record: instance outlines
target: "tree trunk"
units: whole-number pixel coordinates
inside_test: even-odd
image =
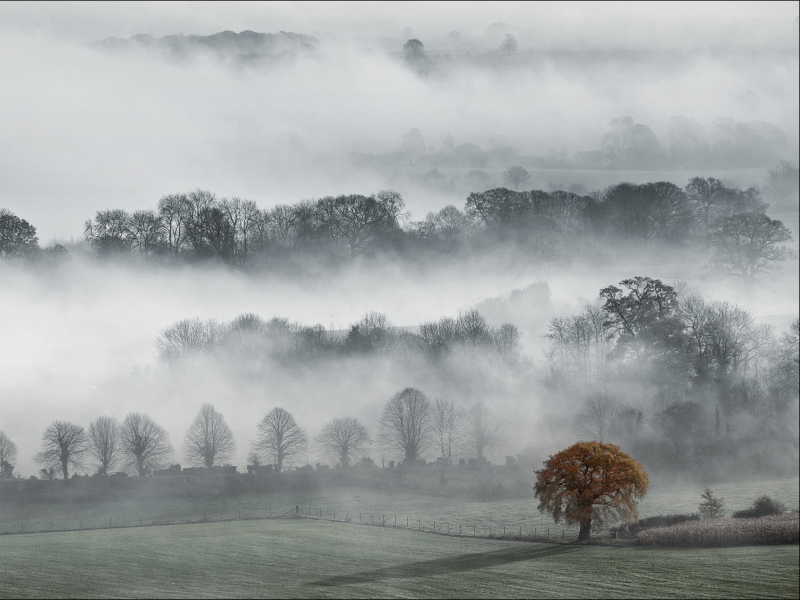
[[[587,541],[590,539],[591,525],[591,518],[586,520],[580,523],[580,528],[578,541]]]

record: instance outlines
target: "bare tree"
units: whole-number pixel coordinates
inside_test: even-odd
[[[611,428],[614,419],[617,415],[621,407],[616,400],[605,394],[599,393],[595,393],[587,398],[583,403],[580,411],[577,417],[577,427],[580,432],[590,435],[595,441],[603,442]]]
[[[160,199],[158,205],[159,215],[164,228],[164,233],[171,256],[177,255],[184,244],[186,239],[188,223],[192,208],[187,196],[185,195],[167,195]]]
[[[166,431],[152,420],[150,416],[139,413],[128,413],[121,425],[119,431],[121,454],[127,470],[135,470],[140,477],[155,469],[165,467],[173,453]]]
[[[396,394],[386,403],[380,421],[380,438],[383,444],[390,450],[403,452],[405,464],[412,464],[423,456],[428,446],[432,427],[430,402],[424,393],[417,389],[409,387],[404,389]]]
[[[35,460],[45,468],[60,469],[64,480],[68,479],[70,466],[79,468],[82,464],[82,459],[88,450],[88,440],[85,429],[81,426],[70,422],[62,421],[54,421],[45,431],[42,437],[42,450],[35,455]]]
[[[89,429],[89,436],[90,452],[99,464],[98,474],[107,475],[118,459],[118,455],[119,445],[118,440],[119,424],[117,420],[111,417],[105,416],[101,416],[91,423]]]
[[[235,451],[235,444],[232,433],[222,414],[216,411],[211,404],[205,403],[201,408],[188,430],[184,440],[185,455],[189,463],[195,466],[203,466],[210,469],[215,462],[229,460]]]
[[[715,222],[710,235],[710,243],[715,252],[710,265],[722,274],[739,277],[746,282],[752,283],[760,276],[764,275],[777,268],[778,263],[795,257],[796,253],[783,243],[792,241],[791,231],[780,221],[772,219],[762,213],[749,212],[720,218]]]
[[[515,190],[518,190],[520,185],[523,185],[530,180],[530,175],[528,171],[521,166],[515,165],[506,170],[503,174],[504,181],[509,184],[513,185]]]
[[[273,459],[277,471],[281,472],[284,462],[305,451],[307,447],[307,436],[304,430],[298,426],[293,416],[287,411],[282,408],[276,407],[265,416],[258,425],[259,434],[256,448],[263,451]]]
[[[474,309],[463,313],[460,313],[456,322],[456,331],[459,339],[464,345],[474,349],[480,346],[486,345],[492,343],[492,331],[485,319],[478,311]]]
[[[433,430],[442,456],[448,465],[452,465],[453,453],[459,449],[463,443],[465,434],[464,425],[464,410],[449,396],[435,397],[433,408]]]
[[[357,419],[350,417],[338,417],[322,426],[322,430],[316,438],[317,445],[327,454],[337,459],[342,469],[350,466],[350,460],[358,455],[371,441],[368,431]]]
[[[475,451],[479,462],[485,461],[485,454],[505,444],[505,437],[502,431],[504,423],[494,415],[484,401],[480,400],[473,404],[467,414],[467,423],[466,438],[468,446]]]
[[[612,119],[610,123],[611,131],[606,134],[603,139],[603,150],[620,161],[627,159],[629,152],[633,145],[634,137],[634,120],[629,116],[623,116],[619,118]]]
[[[13,476],[13,461],[16,461],[18,449],[15,443],[2,431],[0,431],[0,478],[9,478]]]

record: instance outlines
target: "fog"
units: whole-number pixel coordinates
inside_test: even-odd
[[[0,342],[0,425],[20,446],[15,473],[26,477],[39,472],[33,459],[45,426],[55,418],[87,424],[102,413],[121,418],[131,411],[146,412],[166,428],[181,463],[183,434],[202,403],[211,402],[226,416],[238,444],[233,464],[244,466],[257,421],[274,406],[288,408],[312,435],[331,417],[352,414],[376,432],[382,403],[404,386],[418,386],[430,396],[449,393],[465,404],[486,398],[507,423],[508,443],[491,457],[496,460],[532,445],[562,442],[569,418],[556,393],[544,384],[547,320],[576,313],[587,303],[597,303],[599,289],[638,274],[660,279],[676,287],[688,286],[712,300],[736,302],[782,334],[797,315],[798,280],[795,257],[761,285],[747,290],[734,281],[709,278],[703,269],[708,257],[688,248],[641,252],[623,244],[600,248],[597,255],[561,261],[502,261],[493,253],[472,261],[443,258],[423,267],[390,256],[321,275],[256,274],[217,263],[160,264],[97,260],[81,243],[85,220],[106,209],[154,209],[161,196],[200,188],[256,201],[261,208],[340,194],[370,194],[389,187],[402,193],[411,223],[449,204],[464,207],[466,167],[442,168],[451,188],[426,188],[419,177],[432,165],[389,160],[411,128],[421,131],[428,159],[452,136],[455,146],[471,144],[498,158],[509,148],[511,163],[492,158],[484,169],[494,187],[502,185],[502,172],[514,163],[599,151],[611,120],[626,115],[650,128],[666,149],[673,116],[687,117],[713,142],[722,122],[772,124],[785,136],[774,145],[777,159],[798,160],[798,102],[797,6],[789,3],[738,4],[726,12],[713,5],[483,4],[460,10],[439,3],[328,6],[169,4],[112,5],[7,3],[0,7],[0,173],[0,205],[36,226],[41,246],[65,243],[72,258],[55,270],[0,262],[0,305],[4,314]],[[249,312],[344,332],[370,310],[384,313],[395,326],[415,331],[421,322],[453,316],[537,282],[548,284],[550,305],[526,307],[501,316],[521,328],[521,350],[530,370],[517,378],[494,366],[469,374],[469,364],[444,375],[431,370],[412,371],[385,358],[350,358],[294,369],[274,365],[249,379],[208,358],[172,371],[157,361],[155,341],[174,322],[194,317],[225,322]],[[741,188],[765,186],[772,157],[735,168],[710,164],[631,169],[532,168],[529,187],[551,190],[580,186],[586,194],[622,182],[669,181],[684,187],[692,176],[716,177]],[[94,42],[137,35],[211,35],[225,30],[299,33],[316,38],[313,47],[256,64],[243,64],[237,56],[198,51],[177,58],[133,41],[101,46]],[[433,63],[423,74],[403,61],[403,42],[419,37]],[[768,213],[783,220],[797,239],[797,198]],[[519,42],[515,58],[505,59],[496,52],[508,33]],[[375,445],[370,453],[377,463],[383,452]],[[304,460],[321,459],[312,449]]]

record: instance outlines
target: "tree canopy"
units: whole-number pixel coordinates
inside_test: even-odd
[[[544,468],[536,471],[535,497],[539,499],[538,511],[550,513],[557,523],[563,520],[568,524],[580,524],[579,542],[589,540],[592,527],[596,529],[610,521],[621,520],[630,521],[638,516],[637,500],[643,498],[649,486],[649,478],[643,467],[616,445],[591,441],[578,443],[550,457],[544,464]]]

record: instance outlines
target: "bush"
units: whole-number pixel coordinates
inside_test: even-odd
[[[748,518],[748,519],[779,515],[788,511],[784,504],[765,495],[754,501],[750,508],[733,513],[733,518]]]
[[[691,521],[700,521],[700,515],[696,513],[691,514],[676,514],[662,515],[641,519],[635,523],[625,524],[611,529],[612,536],[621,539],[636,537],[640,531],[653,528],[668,527],[674,525]]]

